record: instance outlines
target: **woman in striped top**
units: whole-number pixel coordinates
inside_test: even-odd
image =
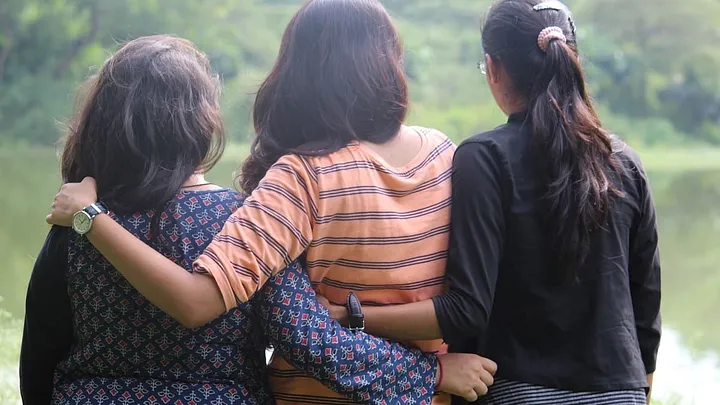
[[[452,225],[448,270],[450,291],[425,302],[365,309],[366,331],[395,339],[427,339],[443,337],[452,350],[481,353],[498,362],[497,380],[481,403],[509,405],[542,404],[603,404],[640,405],[648,402],[661,334],[660,310],[660,267],[655,213],[646,174],[636,153],[602,128],[587,91],[578,53],[574,20],[566,6],[557,1],[499,0],[490,11],[481,34],[485,56],[483,72],[499,106],[508,116],[507,124],[470,138],[459,146],[454,158]],[[331,308],[336,318],[344,318],[343,308]]]
[[[253,297],[269,278],[299,258],[304,262],[315,289],[335,302],[343,302],[351,290],[367,305],[399,304],[425,300],[442,293],[447,254],[450,216],[451,164],[455,146],[439,131],[402,125],[407,111],[407,84],[402,67],[402,44],[387,11],[375,0],[312,0],[300,9],[287,26],[276,65],[257,93],[253,115],[257,137],[242,171],[242,189],[252,193],[194,265],[195,272],[190,274],[143,245],[111,221],[99,217],[89,235],[90,241],[149,299],[187,326],[198,326]],[[350,403],[290,366],[293,356],[277,357],[272,360],[271,385],[278,403]],[[437,375],[445,384],[438,389],[473,400],[485,393],[494,373],[494,362],[476,356],[443,358]],[[91,182],[63,186],[49,221],[66,225],[71,215],[97,199]],[[442,355],[447,349],[440,339],[406,342],[424,351]],[[425,382],[413,371],[406,383],[425,393],[434,391],[435,375]],[[409,400],[389,392],[378,403],[404,403]],[[437,394],[432,404],[449,404],[449,395]],[[358,360],[353,367],[364,368],[366,363]],[[354,353],[339,353],[344,358],[354,358]],[[340,366],[336,373],[341,376],[347,371]],[[308,339],[300,334],[287,339]],[[327,351],[317,358],[336,355]],[[457,363],[448,367],[448,358]]]

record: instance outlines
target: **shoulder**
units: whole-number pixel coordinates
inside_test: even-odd
[[[233,204],[241,203],[245,198],[244,194],[229,188],[222,188],[224,189],[197,191],[187,191],[178,193],[173,201],[186,205],[199,204],[200,207],[206,207],[215,202],[232,205]]]
[[[614,155],[621,163],[624,168],[629,169],[633,171],[644,172],[643,165],[640,157],[636,150],[635,150],[617,136],[612,135],[612,146]]]
[[[289,176],[302,182],[302,179],[308,179],[317,180],[317,167],[321,166],[323,161],[327,161],[329,157],[326,155],[320,156],[310,156],[294,154],[286,154],[278,159],[271,167],[268,172],[269,176],[266,175],[266,179],[273,179],[277,177],[281,178]],[[335,152],[330,155],[339,153]]]
[[[507,145],[510,134],[517,132],[515,128],[509,128],[507,123],[492,130],[476,134],[465,140],[459,145],[455,155],[455,162],[482,156],[485,160],[489,159],[493,161],[502,162],[507,161],[506,155],[507,153]]]
[[[515,123],[506,123],[491,130],[479,133],[472,136],[463,141],[460,146],[467,145],[493,145],[497,147],[504,147],[512,137],[513,138],[521,133],[521,129],[519,125]]]
[[[60,263],[66,263],[68,245],[69,241],[69,228],[54,225],[51,228],[44,243],[39,256],[43,256],[49,259],[54,260]]]
[[[507,128],[506,124],[495,129],[477,134],[463,141],[456,150],[453,161],[453,178],[456,186],[464,182],[475,185],[482,181],[494,184],[503,185],[511,182],[512,176],[510,161],[508,157],[508,134],[516,130]]]
[[[229,215],[242,206],[245,199],[244,194],[231,189],[221,189],[217,190],[198,191],[196,192],[190,191],[182,192],[178,193],[173,201],[167,205],[160,219],[162,224],[168,221],[178,221],[191,222],[197,219],[200,223],[219,222],[226,220]]]
[[[419,126],[408,126],[407,128],[411,129],[418,132],[420,134],[433,146],[437,148],[449,149],[453,151],[455,150],[456,146],[452,140],[445,134],[441,131],[437,129]]]
[[[639,198],[644,198],[643,196],[649,193],[650,186],[648,177],[639,154],[631,147],[619,138],[613,135],[613,154],[619,166],[620,176],[619,181],[625,191],[631,191],[629,195],[635,195]]]

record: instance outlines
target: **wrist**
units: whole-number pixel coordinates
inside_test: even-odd
[[[75,201],[75,205],[73,207],[74,212],[78,212],[83,210],[90,206],[90,205],[94,204],[98,202],[97,199],[88,200],[90,199],[86,200],[79,200]]]
[[[358,297],[351,291],[348,295],[345,307],[346,311],[347,323],[349,329],[354,332],[360,332],[364,331],[365,327],[364,315],[362,310],[362,306],[360,301]]]
[[[441,387],[443,382],[444,373],[443,366],[441,358],[441,356],[436,356],[437,362],[436,371],[435,388],[437,391],[441,391]]]
[[[348,323],[348,312],[346,308],[342,306],[333,305],[330,311],[331,313],[331,317],[339,322],[342,326],[347,327]]]
[[[72,217],[72,221],[71,225],[74,231],[80,235],[84,235],[90,232],[93,226],[93,224],[97,216],[101,215],[108,212],[108,209],[102,203],[98,202],[96,203],[92,203],[77,211]]]

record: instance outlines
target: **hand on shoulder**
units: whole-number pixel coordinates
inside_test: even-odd
[[[63,185],[55,196],[51,208],[51,212],[47,216],[45,221],[49,224],[70,227],[72,223],[73,215],[87,206],[97,201],[97,185],[95,179],[91,177],[86,177],[79,183],[67,183]]]

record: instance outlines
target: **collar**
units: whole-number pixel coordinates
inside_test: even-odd
[[[521,112],[516,112],[509,115],[508,118],[508,123],[514,122],[517,123],[522,123],[526,121],[527,115],[527,111],[519,111]]]

